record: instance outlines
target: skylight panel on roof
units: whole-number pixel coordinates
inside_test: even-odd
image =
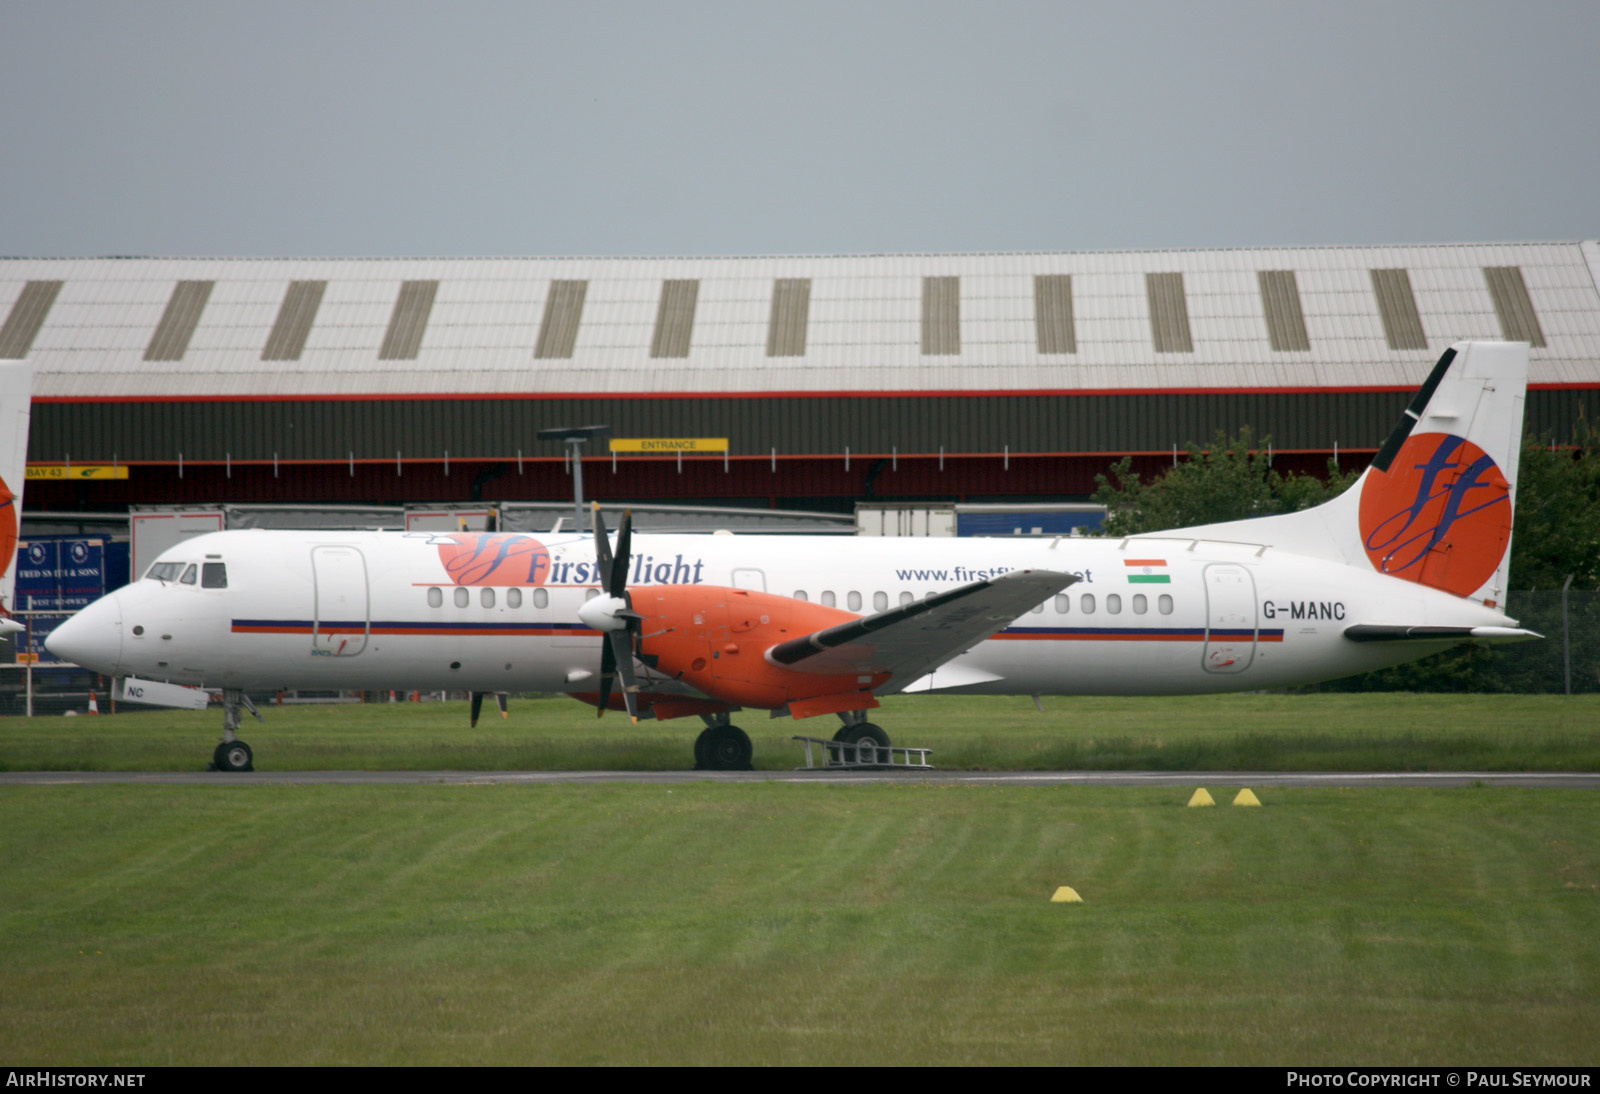
[[[63,285],[64,281],[29,281],[13,305],[4,326],[0,328],[0,359],[18,359],[26,357],[55,300]]]
[[[1040,354],[1077,353],[1077,348],[1074,318],[1071,274],[1035,275],[1034,281],[1035,313],[1037,348]]]
[[[1152,340],[1156,352],[1192,352],[1193,348],[1182,273],[1146,273],[1145,278]]]
[[[776,279],[774,283],[767,341],[767,357],[802,356],[806,353],[807,332],[811,283],[811,279]]]
[[[576,339],[581,321],[588,284],[588,280],[557,280],[550,283],[534,355],[537,359],[570,359],[574,355]]]
[[[1504,267],[1484,267],[1483,273],[1495,306],[1504,339],[1508,341],[1527,341],[1534,347],[1546,347],[1546,342],[1519,266]]]
[[[1387,342],[1390,350],[1427,349],[1427,342],[1418,311],[1408,271],[1403,269],[1370,269],[1373,291],[1378,303]]]
[[[665,280],[662,285],[651,348],[651,358],[684,358],[689,356],[699,280]]]
[[[178,281],[174,287],[162,316],[142,358],[147,361],[181,361],[214,287],[215,281]]]
[[[955,355],[960,353],[960,278],[955,276],[923,277],[921,328],[921,352],[925,355]]]
[[[299,360],[327,286],[327,281],[295,281],[290,283],[261,357],[262,361],[288,361]]]
[[[1271,348],[1275,351],[1308,351],[1310,347],[1295,272],[1291,270],[1278,271],[1258,271],[1258,284],[1268,329]]]
[[[416,360],[419,354],[421,342],[429,320],[439,285],[438,280],[403,281],[396,300],[379,354],[379,360]]]

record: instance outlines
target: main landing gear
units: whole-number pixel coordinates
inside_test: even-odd
[[[752,744],[747,734],[729,721],[728,714],[716,715],[701,715],[707,727],[696,739],[694,747],[695,770],[730,771],[752,771]],[[889,735],[879,726],[866,720],[865,712],[842,712],[839,716],[844,724],[832,739],[857,747],[856,760],[861,763],[889,763]]]
[[[726,714],[701,716],[707,727],[696,739],[694,747],[695,770],[734,771],[753,771],[752,761],[753,747],[748,735],[740,728],[731,724]]]
[[[866,711],[843,712],[839,716],[844,725],[834,736],[835,741],[858,746],[858,761],[864,763],[887,763],[889,759],[890,738],[881,727],[866,720]]]
[[[237,738],[236,733],[241,723],[241,709],[247,710],[260,722],[265,721],[254,705],[242,691],[237,689],[223,689],[224,717],[223,740],[214,751],[210,770],[236,772],[253,771],[253,752],[247,743]]]

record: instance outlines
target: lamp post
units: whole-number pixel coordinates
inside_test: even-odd
[[[584,529],[584,504],[581,465],[581,446],[590,439],[599,439],[609,436],[609,425],[593,425],[580,427],[558,427],[539,430],[536,435],[538,439],[563,441],[568,447],[573,475],[575,510],[575,529],[581,533]]]

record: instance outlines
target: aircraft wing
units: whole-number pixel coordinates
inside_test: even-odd
[[[857,619],[777,644],[766,655],[775,663],[800,672],[828,674],[891,674],[892,678],[879,692],[896,692],[994,634],[1049,597],[1079,580],[1076,575],[1044,570],[1024,570],[973,583],[896,608]]]

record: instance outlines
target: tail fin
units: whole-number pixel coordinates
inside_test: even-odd
[[[1529,345],[1525,343],[1462,342],[1446,351],[1412,400],[1371,465],[1351,489],[1327,504],[1302,512],[1179,530],[1169,534],[1257,543],[1371,569],[1498,607],[1503,603],[1509,566],[1515,488],[1521,448]]]
[[[22,361],[0,362],[0,634],[9,629],[3,622],[11,611],[15,577],[16,547],[20,525],[32,396],[32,366]]]

